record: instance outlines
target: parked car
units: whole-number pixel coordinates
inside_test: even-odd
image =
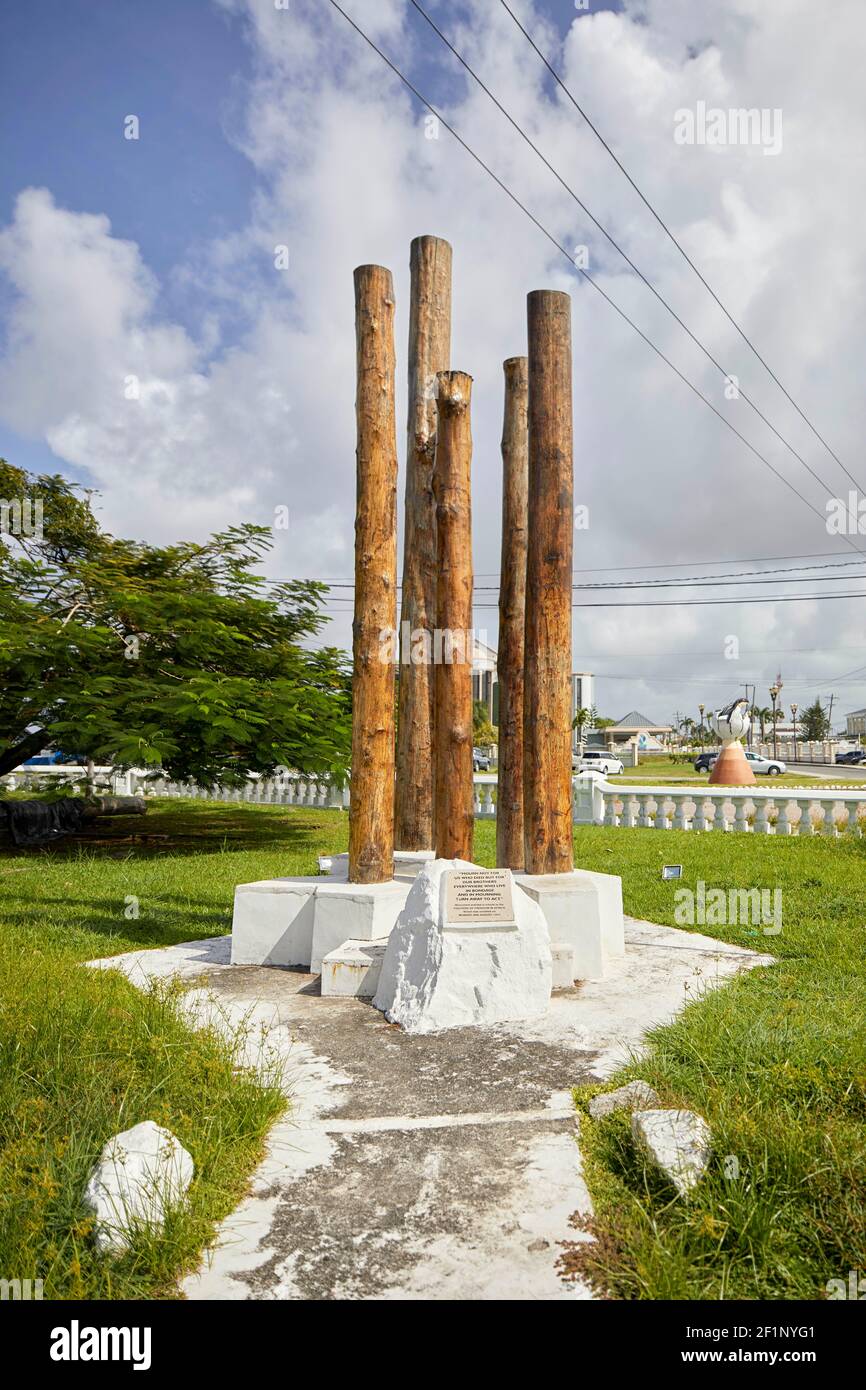
[[[787,764],[779,759],[765,757],[759,754],[746,750],[745,756],[755,774],[764,774],[770,776],[783,775],[787,770]]]
[[[858,748],[835,754],[835,764],[858,764],[866,762],[866,749]]]
[[[597,771],[606,775],[619,774],[624,771],[624,762],[615,756],[599,750],[588,750],[581,758],[573,754],[572,761],[572,767],[574,771]]]
[[[473,747],[473,771],[490,771],[490,757],[478,748]]]
[[[787,770],[787,764],[781,760],[768,758],[749,750],[744,750],[745,756],[755,774],[773,776],[784,774]],[[693,763],[695,771],[709,771],[719,756],[718,750],[700,753]]]

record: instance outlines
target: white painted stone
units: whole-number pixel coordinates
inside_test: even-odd
[[[324,881],[316,876],[272,879],[238,885],[235,890],[232,930],[232,965],[266,965],[310,969],[316,888]]]
[[[552,990],[556,991],[573,988],[575,976],[574,967],[574,952],[572,946],[567,943],[551,943],[552,965]]]
[[[552,960],[549,939],[541,909],[527,895],[512,888],[516,925],[489,923],[479,926],[449,926],[445,917],[445,875],[449,869],[482,872],[476,866],[460,860],[437,860],[423,869],[413,883],[406,904],[388,941],[374,1003],[388,1018],[413,1034],[430,1033],[454,1027],[538,1018],[548,1008],[552,978]]]
[[[150,1121],[144,1121],[112,1138],[105,1146],[90,1175],[84,1194],[84,1203],[95,1216],[94,1240],[99,1253],[120,1255],[128,1249],[136,1229],[143,1227],[158,1231],[164,1223],[167,1212],[181,1202],[193,1178],[194,1166],[191,1156],[172,1133]]]
[[[567,874],[532,875],[517,874],[515,880],[540,906],[548,926],[551,941],[571,944],[574,954],[574,978],[582,980],[602,979],[610,970],[614,962],[625,955],[624,925],[621,877],[579,869]]]
[[[643,1146],[652,1160],[667,1176],[682,1196],[688,1193],[698,1182],[707,1168],[711,1150],[711,1133],[706,1121],[695,1112],[684,1110],[650,1109],[633,1112],[631,1121],[632,1135],[635,1141]]]
[[[435,852],[431,850],[419,850],[415,851],[401,850],[395,850],[393,855],[395,879],[408,878],[414,878],[426,864],[431,863],[435,860]],[[330,872],[332,876],[348,878],[348,853],[339,853],[330,856],[331,862]]]
[[[383,939],[391,933],[411,888],[411,881],[406,879],[374,884],[360,884],[320,878],[315,896],[310,971],[315,974],[321,973],[323,958],[350,940],[365,941]]]
[[[386,941],[350,941],[323,957],[321,975],[321,994],[325,997],[352,997],[371,998],[375,995],[386,947]]]
[[[648,1109],[659,1105],[659,1097],[656,1091],[644,1081],[635,1080],[617,1089],[592,1098],[589,1103],[589,1113],[592,1118],[599,1119],[621,1109]]]

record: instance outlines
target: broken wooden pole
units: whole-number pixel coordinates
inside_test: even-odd
[[[573,471],[571,313],[570,295],[557,291],[533,291],[528,296],[528,451],[529,459],[527,583],[524,670],[524,837],[526,873],[535,874],[567,873],[573,870],[571,733],[571,620],[573,521]]]
[[[437,559],[436,508],[433,487],[437,419],[436,378],[450,363],[452,249],[448,242],[431,235],[413,239],[410,252],[410,305],[408,359],[408,418],[405,499],[404,556],[402,589],[395,800],[395,848],[403,850],[433,849],[433,725],[434,675],[430,657],[436,620]]]
[[[354,271],[357,362],[357,491],[355,537],[355,587],[353,633],[353,694],[349,853],[349,881],[356,883],[379,883],[393,879],[393,854],[395,694],[394,636],[396,627],[396,509],[397,463],[395,408],[394,295],[391,271],[368,264]]]
[[[433,654],[435,675],[434,712],[434,845],[437,857],[471,860],[474,824],[472,685],[472,574],[470,477],[472,447],[470,409],[472,378],[463,372],[450,371],[438,373],[438,415],[434,481],[437,529],[437,625]]]
[[[499,694],[498,733],[498,776],[496,830],[496,865],[520,871],[524,866],[524,832],[523,735],[525,606],[526,591],[528,476],[527,399],[527,358],[515,357],[504,361],[505,397],[501,447],[503,466],[502,520],[497,670]]]

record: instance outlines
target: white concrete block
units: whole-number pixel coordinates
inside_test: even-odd
[[[551,992],[552,962],[549,939],[542,913],[530,896],[512,890],[514,921],[450,925],[446,917],[446,873],[451,870],[483,872],[476,866],[460,860],[437,860],[419,872],[387,945],[374,1003],[390,1021],[400,1024],[408,1033],[423,1034],[454,1027],[538,1018],[546,1012]]]
[[[573,947],[567,943],[551,943],[552,965],[552,990],[554,991],[573,988],[575,976],[574,967],[574,954]]]
[[[323,958],[321,974],[321,992],[323,997],[352,997],[371,998],[375,995],[386,948],[387,941],[353,941],[349,940]]]
[[[323,880],[315,876],[264,880],[238,885],[235,891],[232,931],[231,963],[241,965],[266,965],[309,969],[312,947],[315,893]]]
[[[310,967],[312,973],[320,973],[324,957],[350,940],[365,941],[385,938],[391,933],[412,886],[410,880],[396,880],[375,884],[357,884],[329,879],[319,879],[315,899]]]
[[[574,979],[603,979],[614,960],[624,956],[625,950],[621,879],[617,876],[575,869],[572,873],[541,875],[516,874],[515,881],[541,908],[548,926],[551,941],[571,945],[574,953]]]
[[[419,871],[427,864],[435,861],[435,852],[431,850],[408,851],[404,850],[394,850],[394,875],[395,879],[407,877],[414,879]],[[340,853],[331,856],[331,876],[348,878],[348,853]]]

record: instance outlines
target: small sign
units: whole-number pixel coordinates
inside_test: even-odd
[[[683,865],[664,865],[662,871],[662,880],[676,880],[682,877]]]
[[[507,869],[474,871],[448,870],[446,875],[445,920],[446,925],[477,927],[489,924],[516,926],[513,903],[511,873]]]

